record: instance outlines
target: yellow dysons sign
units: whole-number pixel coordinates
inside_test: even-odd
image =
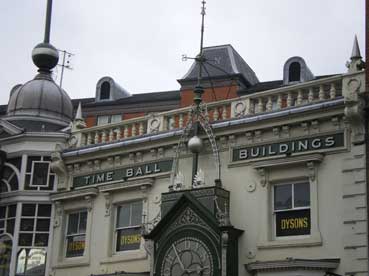
[[[139,244],[141,241],[141,235],[139,234],[133,234],[131,235],[125,235],[121,236],[121,245],[126,245]]]
[[[282,219],[281,222],[281,228],[282,230],[291,229],[297,229],[308,228],[309,226],[309,218],[307,217],[304,217],[300,218],[290,218]]]
[[[310,213],[310,209],[304,209],[300,210],[291,210],[276,212],[275,216],[276,222],[276,236],[290,236],[305,235],[309,235],[311,228]]]

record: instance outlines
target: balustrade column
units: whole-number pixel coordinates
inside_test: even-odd
[[[184,121],[184,117],[183,114],[180,114],[179,117],[179,128],[182,128],[183,126]]]
[[[119,140],[120,140],[122,135],[122,131],[120,127],[118,127],[117,130],[117,134],[116,139]]]
[[[107,138],[107,134],[106,131],[102,131],[101,143],[102,141],[103,143],[106,142]]]
[[[312,86],[309,90],[308,98],[308,102],[310,103],[313,102],[314,98],[314,92]]]
[[[124,134],[123,132],[124,138],[128,138],[128,126],[124,126]]]
[[[282,94],[280,94],[278,95],[277,104],[277,108],[278,110],[282,109]]]
[[[219,114],[218,109],[216,106],[214,109],[213,116],[213,120],[216,121],[219,119]]]
[[[144,127],[143,122],[140,122],[139,125],[139,135],[143,135],[144,133]]]
[[[301,105],[303,101],[303,91],[300,89],[298,90],[297,103],[295,104],[300,105]]]
[[[109,141],[113,141],[114,139],[114,129],[112,129],[114,128],[110,129],[109,134]]]
[[[287,99],[287,107],[291,107],[292,105],[292,93],[290,92],[288,92]]]
[[[270,96],[269,96],[267,101],[266,110],[268,111],[272,111],[273,105],[272,101],[272,97]]]
[[[257,112],[260,113],[264,111],[263,104],[263,100],[264,99],[260,98],[258,100],[258,105]]]
[[[87,135],[87,145],[91,145],[92,143],[92,134],[89,132]]]
[[[131,128],[132,130],[132,136],[131,134],[132,137],[136,136],[136,124],[132,124]]]
[[[223,106],[222,109],[222,118],[223,120],[227,119],[227,110],[226,106]]]
[[[320,85],[319,88],[319,100],[324,100],[325,98],[324,86],[322,85]]]
[[[332,83],[330,87],[330,99],[335,99],[336,97],[336,87],[335,83]]]

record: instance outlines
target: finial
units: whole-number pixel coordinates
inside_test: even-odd
[[[361,55],[358,41],[357,36],[356,34],[355,36],[353,46],[351,58],[351,60],[356,59],[360,59],[362,58]]]
[[[83,118],[82,113],[82,109],[81,102],[79,102],[75,117],[73,122],[72,125],[73,130],[75,130],[82,129],[86,127],[86,124]]]
[[[83,120],[82,113],[81,101],[80,103],[79,101],[78,107],[76,113],[75,120]]]
[[[199,106],[202,100],[202,95],[204,92],[204,90],[201,84],[202,76],[202,71],[205,60],[206,61],[203,55],[203,50],[204,30],[204,20],[206,13],[206,9],[205,7],[206,1],[202,0],[201,17],[202,17],[201,28],[200,48],[200,52],[198,56],[195,59],[199,67],[198,77],[197,84],[194,90],[195,98],[194,96],[194,101],[197,107],[198,106]]]
[[[351,61],[348,61],[346,65],[349,73],[355,73],[360,71],[364,69],[365,68],[365,64],[363,60],[362,59],[359,46],[358,40],[356,35],[355,35],[352,52],[351,57]]]
[[[59,58],[59,54],[57,49],[49,43],[50,37],[51,16],[52,12],[52,0],[47,0],[46,18],[44,39],[43,43],[36,45],[32,52],[32,59],[35,65],[39,68],[39,72],[50,73],[52,68],[53,68],[57,65]]]

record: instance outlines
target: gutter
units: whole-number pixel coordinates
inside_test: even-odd
[[[246,117],[222,122],[213,123],[211,128],[216,129],[223,128],[251,123],[268,120],[270,119],[279,118],[291,115],[298,114],[309,111],[323,110],[327,108],[340,105],[344,103],[344,98],[340,98],[332,101],[298,107],[269,113],[250,117]],[[105,150],[109,150],[142,143],[149,142],[172,137],[179,136],[183,134],[183,129],[179,130],[174,130],[163,133],[155,134],[127,140],[104,144],[88,146],[77,150],[65,150],[62,154],[63,158],[71,157],[75,157],[83,155],[88,154],[99,152]]]

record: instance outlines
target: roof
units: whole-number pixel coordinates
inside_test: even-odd
[[[249,65],[245,61],[230,44],[217,46],[207,47],[203,48],[203,54],[206,60],[204,65],[203,76],[204,78],[211,77],[227,77],[235,75],[241,75],[246,82],[247,86],[251,86],[257,84],[259,81],[256,75]],[[189,70],[182,79],[179,80],[180,83],[184,81],[197,80],[199,72],[199,65],[195,60],[194,62]]]
[[[151,102],[174,101],[180,101],[180,90],[175,90],[173,91],[155,92],[147,93],[133,94],[132,96],[111,101],[105,101],[95,102],[95,98],[81,99],[76,99],[72,100],[75,107],[78,106],[78,102],[81,100],[82,106],[90,107],[95,106],[105,106],[131,104],[147,102],[153,103]]]

